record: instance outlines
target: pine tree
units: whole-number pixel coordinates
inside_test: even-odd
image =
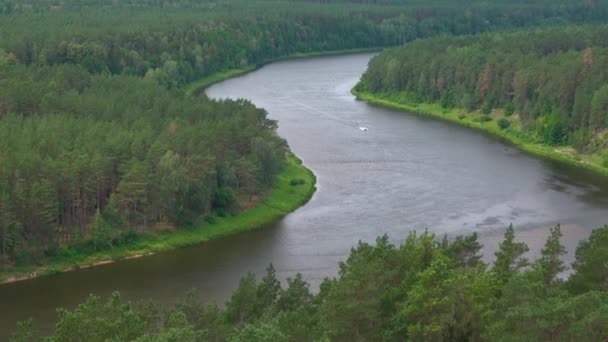
[[[500,244],[499,249],[495,254],[496,258],[494,266],[494,271],[498,279],[503,282],[507,282],[511,277],[514,274],[520,269],[528,264],[528,260],[522,256],[530,249],[525,243],[519,243],[514,241],[515,235],[512,223],[507,229],[505,233],[503,242]]]
[[[144,164],[134,159],[130,163],[124,176],[117,188],[116,195],[116,199],[120,213],[125,217],[129,224],[137,226],[142,224],[146,228],[148,215],[149,176]]]
[[[565,248],[561,243],[562,234],[560,224],[550,229],[550,234],[541,252],[541,256],[536,263],[542,276],[543,281],[547,285],[551,285],[555,283],[558,275],[566,269],[566,267],[561,259],[561,257],[567,253]]]
[[[3,265],[7,263],[9,259],[9,252],[10,228],[15,222],[10,204],[11,204],[8,194],[4,192],[5,193],[0,193],[0,240],[1,238],[0,244],[1,254],[0,265]]]
[[[591,128],[596,129],[601,129],[605,128],[608,124],[608,85],[607,84],[594,93],[591,103],[591,109],[590,124]]]
[[[274,267],[272,263],[266,268],[266,274],[257,288],[257,307],[256,311],[261,314],[265,311],[270,309],[275,303],[277,299],[280,292],[281,288],[280,282],[276,279],[276,272]]]
[[[569,280],[569,284],[572,290],[578,293],[595,290],[608,291],[608,225],[593,231],[588,239],[581,241],[577,247],[575,261],[572,266],[574,271]]]

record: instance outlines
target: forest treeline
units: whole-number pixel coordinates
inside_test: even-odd
[[[565,22],[581,23],[602,21],[608,18],[608,3],[566,0],[558,3],[541,0],[532,3],[503,1],[494,2],[490,5],[482,1],[452,3],[444,0],[408,2],[394,1],[387,5],[365,3],[321,2],[316,4],[288,1],[143,1],[118,2],[76,1],[57,2],[53,1],[30,2],[0,0],[0,32],[0,64],[12,63],[44,65],[77,64],[94,73],[125,74],[152,78],[169,87],[174,87],[217,72],[249,65],[256,65],[295,53],[391,46],[440,34],[460,35],[516,27]]]
[[[410,233],[399,247],[392,244],[386,236],[377,239],[376,244],[360,243],[340,266],[338,277],[324,280],[317,293],[311,293],[309,286],[299,273],[281,285],[271,264],[261,282],[252,273],[244,276],[225,307],[203,305],[194,292],[173,307],[163,311],[151,304],[135,304],[124,301],[117,292],[105,302],[94,295],[75,309],[59,309],[55,331],[48,341],[231,341],[544,341],[603,341],[608,339],[608,271],[605,262],[608,257],[608,226],[594,230],[589,238],[580,242],[570,270],[561,259],[566,252],[560,241],[562,234],[560,226],[552,228],[538,260],[526,260],[527,244],[516,241],[513,226],[507,229],[492,266],[482,262],[477,234],[441,239],[426,231],[421,234]],[[32,321],[20,323],[13,341],[30,341],[33,329]],[[571,273],[564,279],[564,271]]]
[[[387,50],[372,61],[358,88],[372,93],[398,97],[402,101],[414,103],[426,102],[439,103],[446,109],[457,107],[473,112],[478,111],[484,114],[492,114],[493,109],[502,109],[504,114],[503,124],[518,124],[523,131],[531,133],[536,140],[549,145],[572,145],[580,152],[601,152],[608,147],[604,134],[608,124],[608,26],[567,26],[560,27],[509,32],[489,33],[475,36],[441,37],[416,42],[400,48]],[[608,153],[604,157],[608,164]]]

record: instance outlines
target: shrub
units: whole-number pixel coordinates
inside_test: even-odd
[[[452,97],[450,93],[446,91],[446,92],[443,93],[440,100],[441,106],[444,109],[449,109],[453,107],[453,101]]]
[[[479,115],[481,116],[476,116],[473,120],[473,121],[478,122],[487,122],[492,121],[492,118],[488,115]]]
[[[507,129],[510,125],[510,121],[505,118],[500,118],[497,122],[498,127],[502,130],[503,130]]]
[[[216,223],[217,220],[215,216],[213,215],[209,215],[204,218],[204,221],[209,224],[213,224]]]
[[[459,120],[463,120],[466,116],[467,115],[462,114],[461,113],[458,117]]]
[[[293,179],[290,181],[290,185],[292,186],[296,186],[305,184],[307,182],[303,179]]]
[[[460,103],[460,107],[462,107],[466,109],[468,111],[472,111],[475,109],[476,105],[475,101],[473,96],[468,93],[465,94],[465,95],[461,97]]]
[[[537,119],[536,129],[540,137],[543,142],[549,145],[558,145],[563,142],[565,135],[565,127],[557,114],[553,114],[549,115],[543,116]]]
[[[588,152],[590,143],[591,144],[593,136],[592,132],[587,129],[582,128],[576,131],[570,135],[570,143],[577,151],[582,152]]]
[[[513,103],[508,103],[505,107],[504,112],[505,116],[509,117],[510,116],[514,113],[515,109]]]
[[[483,114],[491,114],[493,107],[492,103],[490,101],[483,103],[482,110]]]

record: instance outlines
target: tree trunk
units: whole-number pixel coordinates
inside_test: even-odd
[[[5,265],[7,261],[7,240],[8,230],[6,225],[3,225],[2,240],[2,259],[0,264]]]

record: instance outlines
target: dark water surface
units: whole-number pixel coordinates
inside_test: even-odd
[[[608,179],[557,163],[533,157],[475,131],[451,124],[380,108],[356,101],[349,92],[365,69],[371,54],[357,55],[308,59],[275,63],[248,75],[220,83],[208,89],[207,94],[215,98],[246,98],[269,111],[271,118],[279,120],[279,134],[286,138],[292,149],[318,175],[318,191],[308,204],[271,227],[168,253],[24,282],[0,286],[0,341],[18,320],[33,316],[38,327],[49,329],[55,318],[54,309],[58,306],[72,306],[84,300],[90,292],[106,295],[117,289],[127,298],[132,300],[152,298],[161,303],[173,302],[190,289],[197,288],[205,300],[223,303],[236,287],[240,276],[249,271],[260,273],[272,261],[281,277],[292,276],[299,272],[316,287],[324,277],[336,275],[338,262],[345,259],[351,247],[360,240],[371,241],[383,233],[398,243],[411,230],[428,228],[435,233],[452,235],[479,232],[490,255],[507,225],[513,222],[521,237],[534,249],[543,244],[547,226],[562,222],[570,258],[578,240],[587,237],[591,229],[608,222]],[[367,127],[369,131],[360,131],[359,126]]]

